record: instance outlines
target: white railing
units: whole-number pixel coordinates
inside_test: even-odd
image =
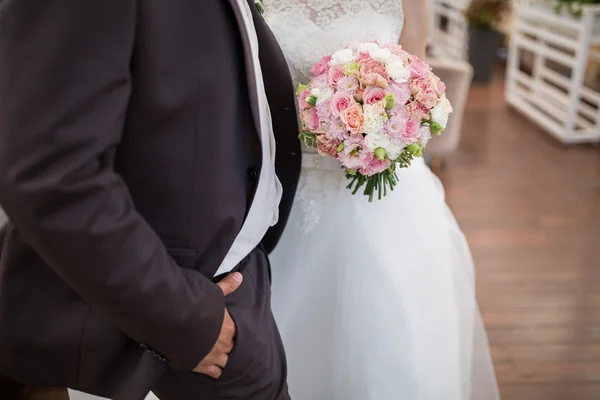
[[[430,38],[429,42],[432,55],[436,57],[464,60],[468,59],[468,26],[463,13],[470,2],[469,0],[432,0],[430,6],[431,7]]]
[[[537,123],[545,130],[564,143],[600,142],[600,89],[587,86],[585,82],[586,73],[600,61],[600,6],[584,6],[582,16],[578,19],[567,13],[556,15],[549,5],[523,1],[515,7],[509,51],[506,86],[506,98],[509,104]]]

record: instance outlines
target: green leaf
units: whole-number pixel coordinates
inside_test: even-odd
[[[316,100],[317,101],[316,97],[312,96],[308,96],[306,100],[307,103],[313,106],[317,105],[316,104]]]
[[[299,136],[299,138],[303,143],[309,147],[312,147],[316,148],[317,146],[316,138],[316,134],[306,131],[302,131]]]
[[[260,1],[255,3],[255,4],[258,11],[261,16],[264,20],[264,5],[263,0],[258,0]]]
[[[300,95],[301,92],[307,89],[309,89],[309,87],[308,85],[300,84],[299,83],[296,93],[297,96]]]

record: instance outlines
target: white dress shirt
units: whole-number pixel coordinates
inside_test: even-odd
[[[232,246],[218,270],[216,275],[230,271],[250,253],[260,242],[269,228],[277,223],[279,205],[282,195],[282,187],[275,173],[275,143],[270,112],[268,104],[260,65],[258,40],[249,6],[246,0],[236,0],[242,13],[246,30],[250,40],[252,57],[253,59],[260,114],[260,133],[262,153],[262,163],[258,183],[253,201],[244,223]]]

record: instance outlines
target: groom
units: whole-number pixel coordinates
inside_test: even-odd
[[[69,388],[117,400],[142,400],[151,389],[163,400],[212,399],[288,400],[284,351],[270,309],[270,273],[266,251],[275,245],[287,218],[298,179],[300,160],[293,92],[287,65],[274,39],[253,5],[240,0],[182,0],[155,2],[124,0],[0,1],[0,202],[10,219],[0,265],[0,374],[29,385]],[[266,231],[278,221],[260,245]]]

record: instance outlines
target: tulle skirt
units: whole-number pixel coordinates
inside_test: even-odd
[[[294,400],[493,400],[500,399],[485,330],[476,302],[474,286],[474,266],[467,242],[445,202],[442,184],[420,159],[409,168],[399,171],[399,182],[395,190],[382,200],[369,203],[365,196],[351,194],[339,167],[324,168],[313,155],[314,163],[305,159],[300,187],[288,226],[280,243],[272,256],[272,305],[285,345],[288,359],[290,392]]]

